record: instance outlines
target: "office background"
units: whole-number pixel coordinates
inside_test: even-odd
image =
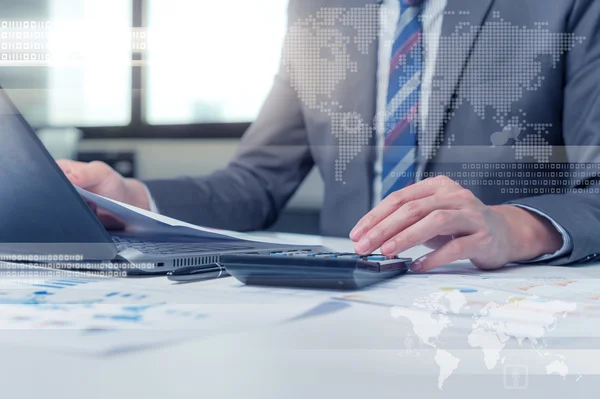
[[[51,21],[53,33],[47,42],[53,60],[79,60],[75,65],[49,66],[14,66],[4,62],[0,68],[0,82],[55,156],[68,156],[82,160],[100,159],[110,164],[123,174],[145,179],[204,174],[225,166],[233,154],[240,137],[257,114],[276,74],[285,33],[287,0],[230,0],[225,2],[204,0],[3,0],[0,9],[0,21]],[[279,231],[314,233],[318,232],[318,214],[323,192],[320,176],[314,170],[273,229]],[[79,142],[71,153],[63,152],[77,137]]]

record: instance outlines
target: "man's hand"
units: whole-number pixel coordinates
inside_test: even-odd
[[[507,263],[530,260],[542,255],[556,252],[562,246],[562,237],[549,221],[524,209],[509,205],[495,206],[486,206],[469,191],[447,177],[440,176],[423,181],[391,194],[358,222],[349,237],[357,243],[355,249],[357,253],[368,254],[380,248],[383,254],[391,256],[422,244],[434,249],[431,253],[414,261],[412,271],[423,272],[458,260],[469,259],[480,269],[493,269],[502,267]]]
[[[135,179],[125,179],[118,173],[105,163],[99,162],[84,163],[67,160],[56,161],[71,183],[88,191],[122,202],[147,210],[149,210],[149,199],[142,183]]]

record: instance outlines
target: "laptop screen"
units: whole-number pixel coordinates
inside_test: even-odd
[[[110,260],[116,256],[116,250],[109,235],[89,208],[73,188],[31,128],[18,111],[0,86],[0,254],[3,260],[9,260],[12,255],[34,254],[79,256],[84,260]]]

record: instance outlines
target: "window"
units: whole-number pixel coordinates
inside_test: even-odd
[[[50,59],[42,65],[20,66],[0,65],[0,82],[12,90],[11,96],[30,122],[37,127],[80,127],[89,137],[187,137],[198,133],[204,136],[237,136],[256,116],[271,86],[278,67],[285,33],[287,0],[10,0],[14,6],[0,14],[0,18],[48,21],[47,49]],[[186,125],[203,124],[201,132],[194,126]],[[143,42],[144,49],[135,46]]]
[[[28,53],[38,54],[41,47],[45,45],[45,40],[42,36],[24,39],[23,35],[32,33],[33,29],[21,28],[20,24],[26,21],[48,21],[47,0],[3,0],[0,9],[0,84],[26,117],[32,124],[39,125],[46,123],[47,117],[47,99],[45,90],[39,90],[47,87],[47,68],[42,65],[33,65],[12,60],[17,57],[27,55],[24,46],[30,46]],[[17,45],[24,51],[16,50]]]
[[[271,86],[277,70],[286,27],[286,0],[238,0],[218,1],[196,0],[147,0],[147,15],[148,41],[145,102],[145,117],[148,124],[169,124],[247,122],[254,120]]]
[[[49,39],[49,47],[53,62],[48,70],[48,124],[52,126],[119,126],[128,125],[131,120],[131,36],[132,0],[50,0],[49,14],[52,27]]]

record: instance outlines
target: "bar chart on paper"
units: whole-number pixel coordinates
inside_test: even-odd
[[[115,353],[164,344],[179,340],[240,331],[268,326],[294,317],[317,305],[317,298],[299,301],[290,301],[282,303],[260,295],[260,291],[236,290],[227,283],[218,289],[193,290],[182,287],[163,286],[157,282],[167,284],[165,279],[146,281],[85,276],[80,278],[70,272],[68,276],[11,278],[4,276],[0,279],[0,342],[39,346],[60,350],[98,354]],[[240,292],[246,292],[245,296],[239,297]]]

